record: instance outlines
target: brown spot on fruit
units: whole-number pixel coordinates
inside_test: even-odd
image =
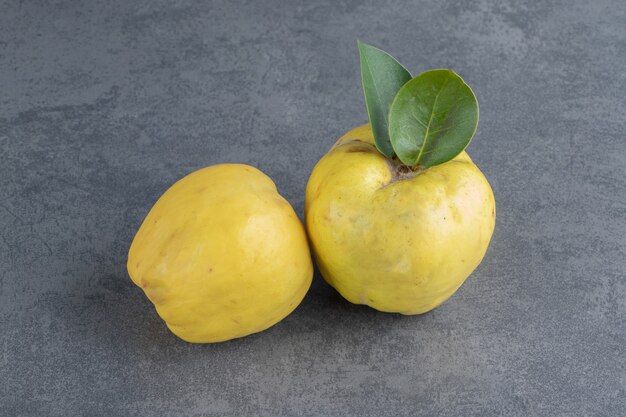
[[[346,153],[366,153],[371,152],[369,151],[371,150],[360,147],[355,147],[347,150]]]

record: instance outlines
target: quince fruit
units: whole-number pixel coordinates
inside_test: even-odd
[[[449,298],[480,263],[487,249],[495,225],[495,199],[487,180],[464,150],[450,161],[435,166],[413,170],[395,159],[386,157],[376,149],[372,130],[368,124],[347,132],[314,167],[306,189],[305,216],[308,233],[317,264],[325,280],[350,302],[368,305],[380,311],[408,314],[420,314],[435,308]]]
[[[127,266],[131,279],[143,290],[171,331],[184,340],[197,343],[218,342],[240,337],[264,330],[283,319],[299,305],[311,283],[313,271],[309,248],[303,226],[289,203],[280,195],[271,179],[260,171],[250,166],[237,164],[221,164],[199,170],[178,181],[162,195],[150,211],[137,233],[130,248]]]

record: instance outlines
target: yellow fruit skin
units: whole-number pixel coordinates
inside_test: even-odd
[[[173,333],[188,342],[203,343],[218,342],[244,336],[267,329],[291,313],[302,300],[311,283],[313,270],[309,248],[303,226],[289,203],[279,194],[272,180],[260,171],[250,166],[235,164],[223,164],[204,168],[181,179],[163,194],[148,214],[136,235],[130,248],[127,266],[130,277],[145,293],[154,304],[158,313]]]
[[[380,311],[408,314],[420,314],[435,308],[451,296],[480,263],[487,249],[495,224],[495,201],[489,182],[464,151],[451,161],[428,169],[418,174],[403,172],[399,164],[386,158],[376,150],[371,130],[368,124],[354,129],[341,138],[314,168],[306,189],[305,214],[307,229],[316,261],[325,280],[352,303],[368,305]]]

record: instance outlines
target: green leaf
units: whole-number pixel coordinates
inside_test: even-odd
[[[376,146],[381,153],[388,157],[393,157],[394,153],[389,136],[388,116],[391,104],[397,92],[405,83],[411,79],[411,74],[396,60],[392,56],[377,48],[358,41],[362,82],[367,110]]]
[[[465,149],[471,140],[476,130],[479,117],[479,108],[473,91],[456,73],[448,69],[434,69],[420,74],[405,84],[398,92],[391,106],[389,117],[389,132],[392,146],[399,159],[405,164],[411,166],[419,165],[429,167],[449,161]]]

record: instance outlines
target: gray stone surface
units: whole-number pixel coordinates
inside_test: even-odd
[[[22,1],[0,0],[0,416],[435,416],[619,416],[626,410],[626,97],[626,4],[622,1],[526,1],[338,1]],[[314,164],[342,133],[366,120],[358,69],[357,37],[390,50],[415,73],[435,67],[452,67],[474,88],[481,106],[481,123],[469,152],[490,180],[497,198],[498,218],[493,240],[484,262],[452,299],[430,314],[412,317],[387,314],[347,303],[317,275],[306,299],[292,315],[266,332],[218,345],[189,345],[169,333],[140,289],[131,284],[124,266],[131,238],[155,199],[177,179],[195,169],[220,162],[247,162],[268,173],[301,216],[305,183]]]

